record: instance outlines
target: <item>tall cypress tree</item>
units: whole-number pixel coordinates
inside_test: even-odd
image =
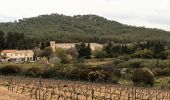
[[[3,50],[5,47],[5,35],[3,31],[0,31],[0,50]]]

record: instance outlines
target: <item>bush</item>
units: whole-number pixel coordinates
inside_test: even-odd
[[[110,73],[111,77],[116,77],[120,78],[121,76],[121,70],[118,68],[117,68],[110,64],[104,64],[106,65],[102,65],[102,67],[101,67],[103,71],[108,72]]]
[[[156,68],[155,70],[154,68],[154,72],[156,76],[170,76],[170,68],[163,68],[165,69],[160,68]]]
[[[139,50],[135,52],[135,53],[130,56],[133,58],[139,58],[150,59],[154,57],[154,52],[153,51],[148,49],[143,49],[145,50]]]
[[[7,65],[1,68],[0,69],[0,73],[3,74],[7,75],[16,74],[20,74],[22,70],[21,67],[20,67],[16,65]]]
[[[67,64],[71,63],[71,58],[68,56],[64,57],[59,58],[61,59],[61,64]]]
[[[76,80],[74,79],[79,80],[83,80],[88,81],[88,73],[92,70],[85,68],[82,69],[81,67],[81,69],[77,68],[73,70],[72,69],[71,73],[67,74],[67,78],[71,79],[72,80]]]
[[[106,53],[103,49],[104,48],[96,48],[93,52],[93,56],[96,58],[105,58],[107,54]]]
[[[125,62],[124,60],[116,59],[113,60],[113,65],[115,66],[119,66],[118,65]]]
[[[123,55],[125,56],[119,56],[118,59],[126,61],[127,61],[131,58],[127,55]]]
[[[109,80],[110,78],[110,74],[107,72],[102,71],[98,70],[99,71],[91,71],[88,75],[88,77],[89,81],[96,82],[105,82]]]
[[[135,69],[132,73],[132,80],[134,84],[134,85],[143,86],[148,86],[146,85],[153,86],[154,84],[154,74],[147,68],[137,68],[139,69]]]
[[[43,70],[43,72],[42,77],[45,78],[53,78],[57,77],[57,69],[54,67],[49,67]]]
[[[27,76],[33,77],[37,77],[41,76],[41,69],[38,67],[31,67],[27,69],[24,70],[26,71],[23,71],[23,74]]]
[[[128,67],[131,68],[140,68],[144,66],[143,63],[144,62],[138,61],[128,61],[127,64]]]

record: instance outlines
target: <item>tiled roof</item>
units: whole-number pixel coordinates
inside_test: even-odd
[[[3,50],[2,53],[12,53],[16,52],[16,50]]]

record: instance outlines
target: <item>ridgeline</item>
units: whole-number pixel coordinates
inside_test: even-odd
[[[117,42],[125,41],[127,42],[131,42],[150,39],[150,40],[154,39],[163,40],[170,42],[170,32],[158,29],[153,29],[149,28],[139,27],[125,25],[115,21],[108,20],[105,18],[95,15],[84,15],[68,16],[56,14],[51,14],[49,15],[41,15],[37,17],[27,18],[21,19],[17,21],[13,22],[5,23],[0,23],[0,30],[6,33],[9,32],[24,33],[26,37],[31,38],[42,40],[47,39],[51,40],[55,40],[59,42],[88,42],[95,42],[102,43],[106,42],[110,40]]]

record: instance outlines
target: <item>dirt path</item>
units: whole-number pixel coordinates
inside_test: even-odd
[[[15,93],[11,92],[8,91],[7,88],[0,86],[0,100],[32,100],[32,99],[27,97],[20,94]]]

